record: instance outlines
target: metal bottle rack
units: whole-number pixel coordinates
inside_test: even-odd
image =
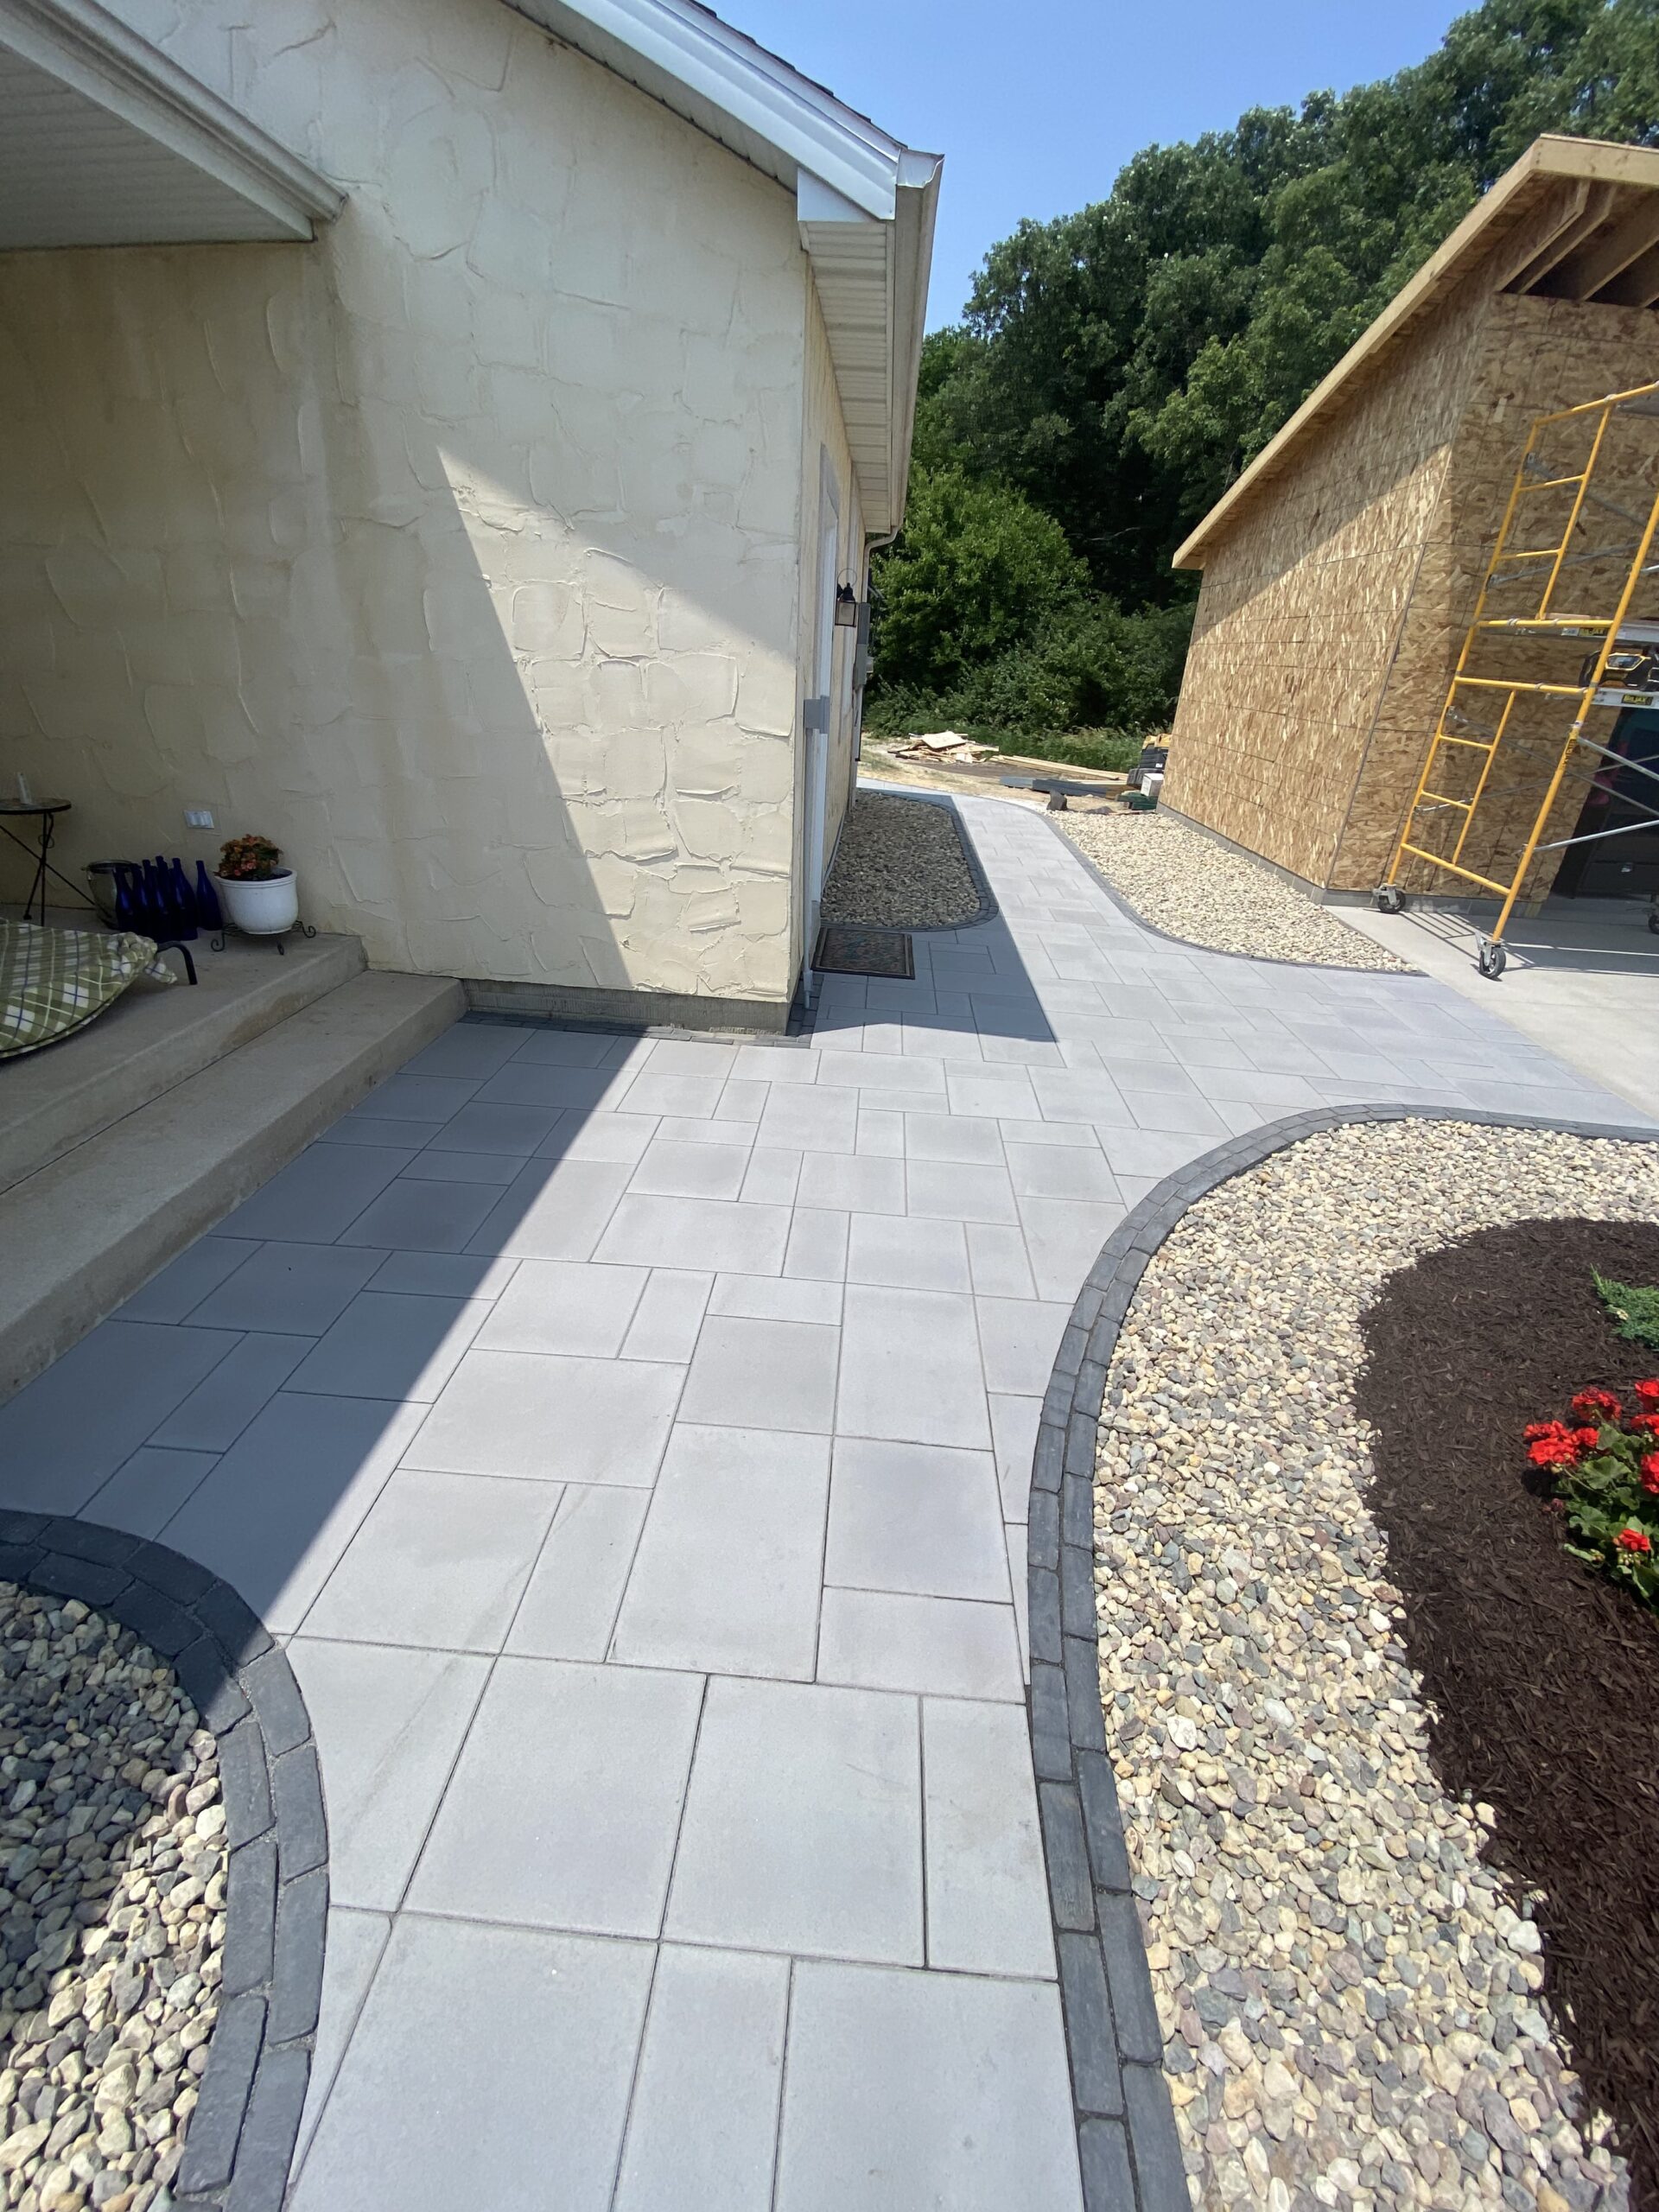
[[[1490,935],[1480,939],[1477,967],[1495,980],[1505,966],[1503,933],[1535,856],[1659,823],[1659,770],[1626,759],[1585,734],[1586,719],[1596,708],[1659,708],[1659,619],[1658,562],[1659,487],[1642,512],[1605,490],[1611,441],[1633,417],[1651,417],[1659,451],[1659,380],[1533,421],[1464,643],[1384,880],[1373,894],[1378,911],[1398,913],[1406,902],[1397,878],[1408,856],[1499,897],[1502,907]],[[1564,788],[1591,785],[1607,763],[1650,779],[1655,805],[1623,797],[1643,818],[1616,828],[1546,840],[1545,832]],[[1541,791],[1515,870],[1506,880],[1464,865],[1464,852],[1484,808]],[[1590,645],[1573,682],[1515,673],[1522,645]],[[1554,494],[1559,527],[1534,528],[1537,495]],[[1455,836],[1438,851],[1428,844],[1434,817],[1448,815],[1456,822]],[[1575,602],[1600,603],[1600,612],[1562,609],[1569,586]],[[1597,542],[1610,517],[1621,535],[1615,543]],[[1527,613],[1507,611],[1517,586],[1524,588]],[[1659,897],[1655,899],[1648,926],[1659,933]],[[1531,546],[1526,535],[1554,535],[1554,543]],[[1565,446],[1566,459],[1546,456]],[[1527,731],[1529,716],[1544,725]]]

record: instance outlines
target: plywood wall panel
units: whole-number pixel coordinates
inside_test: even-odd
[[[1520,296],[1492,296],[1406,619],[1330,879],[1335,889],[1368,889],[1384,873],[1463,642],[1529,430],[1535,416],[1649,381],[1659,370],[1659,324],[1650,312]],[[1528,702],[1520,706],[1462,855],[1467,866],[1502,880],[1512,873],[1571,716],[1566,702]],[[1599,465],[1594,486],[1630,512],[1646,513],[1659,478],[1659,420],[1623,417]],[[1534,644],[1507,636],[1483,645],[1471,667],[1481,674],[1570,683],[1575,679],[1584,644]],[[1585,612],[1611,613],[1621,562],[1582,566]],[[1582,804],[1586,765],[1560,795],[1545,836],[1569,835]],[[1410,887],[1450,893],[1456,884],[1444,874],[1412,862],[1401,879]],[[1627,520],[1602,509],[1591,530],[1605,543],[1628,542],[1634,534]],[[1562,431],[1557,450],[1575,467],[1587,456],[1587,435]],[[1547,888],[1560,861],[1557,855],[1536,862],[1527,889],[1535,896]],[[1536,597],[1518,585],[1498,602],[1498,612],[1532,612]],[[1565,520],[1552,494],[1534,495],[1528,503],[1541,518]],[[1615,718],[1604,711],[1590,734],[1606,734]],[[1649,591],[1644,611],[1659,613],[1659,594]]]
[[[1171,805],[1318,885],[1327,881],[1441,491],[1491,296],[1469,288],[1395,356],[1388,374],[1357,393],[1311,435],[1299,465],[1242,515],[1237,528],[1210,550],[1171,751],[1166,795]]]

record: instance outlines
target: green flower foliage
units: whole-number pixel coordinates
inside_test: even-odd
[[[1592,1270],[1596,1290],[1618,1325],[1618,1334],[1624,1339],[1659,1351],[1659,1287],[1629,1287],[1611,1282]]]
[[[1441,47],[1420,66],[1341,95],[1312,92],[1298,109],[1252,110],[1230,130],[1135,155],[1101,202],[1049,223],[1027,222],[989,251],[959,327],[932,334],[925,348],[910,523],[876,573],[890,606],[876,632],[873,706],[886,688],[931,703],[925,721],[969,720],[969,706],[1033,730],[1065,716],[1132,732],[1166,723],[1178,683],[1193,585],[1168,569],[1173,549],[1494,179],[1543,130],[1659,144],[1659,0],[1491,0],[1453,22]],[[975,542],[954,574],[938,537],[956,520]],[[1072,564],[1031,523],[1031,510],[1058,524]],[[1150,608],[1167,620],[1138,628]]]
[[[1650,1606],[1659,1607],[1659,1378],[1634,1384],[1635,1408],[1628,1408],[1612,1393],[1595,1387],[1580,1392],[1572,1400],[1573,1426],[1559,1421],[1535,1422],[1525,1430],[1529,1460],[1553,1478],[1554,1509],[1561,1516],[1566,1548],[1587,1563],[1597,1566]]]

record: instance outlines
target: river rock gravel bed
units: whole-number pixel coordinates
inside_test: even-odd
[[[143,2212],[166,2197],[207,2057],[221,1969],[227,1853],[215,1745],[169,1668],[132,1633],[85,1605],[0,1584],[0,2177],[4,2205],[22,2212]]]
[[[1171,936],[1209,949],[1296,963],[1406,973],[1415,972],[1402,961],[1281,879],[1270,868],[1161,812],[1083,811],[1074,807],[1053,818],[1143,919]]]
[[[1545,1132],[1412,1122],[1345,1127],[1300,1141],[1195,1204],[1148,1264],[1109,1368],[1098,1450],[1095,1546],[1103,1696],[1192,2200],[1209,2208],[1419,2207],[1580,2212],[1625,2205],[1629,2186],[1602,2118],[1583,2110],[1548,1996],[1547,1961],[1529,1897],[1513,1893],[1480,1857],[1490,1808],[1450,1799],[1429,1764],[1423,1692],[1399,1639],[1400,1601],[1367,1501],[1370,1433],[1351,1405],[1363,1309],[1385,1276],[1421,1254],[1488,1225],[1560,1215],[1659,1222],[1659,1147]]]
[[[823,921],[908,930],[969,925],[981,918],[981,891],[966,857],[956,811],[950,805],[932,800],[861,791],[855,795],[822,899]]]

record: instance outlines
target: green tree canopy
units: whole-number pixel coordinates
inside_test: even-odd
[[[904,535],[882,566],[881,664],[886,680],[944,693],[967,674],[1033,636],[1062,611],[1081,602],[1088,588],[1088,567],[1072,550],[1060,524],[1010,486],[993,480],[975,480],[949,464],[913,477]]]
[[[967,487],[1014,493],[1057,524],[1099,592],[1128,610],[1190,606],[1192,585],[1168,569],[1174,547],[1484,191],[1541,130],[1659,144],[1659,0],[1488,0],[1452,23],[1441,47],[1421,65],[1342,95],[1312,92],[1298,109],[1252,110],[1230,130],[1135,155],[1103,201],[1051,223],[1027,222],[988,252],[959,327],[933,334],[925,350],[910,524],[879,574],[893,598],[913,529],[936,535],[951,515],[980,516]],[[916,684],[925,664],[943,688],[947,667],[982,671],[1008,650],[1031,651],[1055,626],[1056,608],[1039,594],[1029,601],[1029,628],[1009,640],[1010,596],[995,590],[936,609],[950,642],[930,660],[918,644],[916,613],[877,632],[877,683]],[[975,629],[981,605],[995,609],[995,635]],[[949,560],[936,543],[929,565],[942,580]]]

